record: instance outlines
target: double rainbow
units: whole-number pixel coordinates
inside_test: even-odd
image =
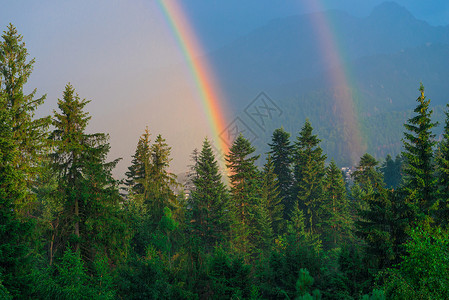
[[[183,8],[180,0],[157,0],[174,34],[188,64],[201,99],[203,108],[213,135],[213,141],[220,153],[227,153],[229,141],[225,140],[225,135],[219,136],[226,129],[225,104],[220,92],[219,86],[215,80],[214,75],[209,66],[202,60],[196,59],[195,55],[201,52],[201,46]],[[345,141],[350,146],[353,163],[363,154],[364,148],[361,137],[351,86],[349,82],[349,72],[345,71],[342,57],[334,37],[329,21],[324,13],[312,13],[311,24],[318,37],[322,54],[330,63],[333,67],[328,75],[332,83],[334,93],[333,97],[336,114],[343,122],[345,134]],[[323,5],[317,0],[306,0],[302,3],[311,11],[323,11]]]

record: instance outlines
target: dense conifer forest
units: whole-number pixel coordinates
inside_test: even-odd
[[[26,95],[25,87],[32,72],[34,60],[30,58],[21,36],[11,24],[4,32],[0,41],[0,299],[446,299],[449,294],[449,237],[447,228],[449,213],[449,107],[445,124],[436,124],[422,84],[419,88],[414,113],[404,126],[403,153],[394,158],[388,155],[381,163],[368,153],[363,155],[351,175],[342,172],[324,152],[310,122],[306,121],[299,132],[290,133],[281,128],[274,130],[263,168],[259,168],[254,146],[242,134],[236,139],[226,156],[227,172],[220,170],[211,142],[205,138],[201,150],[185,149],[192,160],[187,195],[169,169],[171,149],[163,137],[145,129],[136,144],[136,150],[123,182],[116,180],[111,172],[119,160],[107,161],[110,148],[107,133],[86,133],[86,127],[90,120],[87,101],[78,95],[74,86],[67,84],[51,116],[35,118],[35,111],[46,99],[38,96],[36,90]],[[441,142],[436,140],[433,131],[438,126],[444,127]]]

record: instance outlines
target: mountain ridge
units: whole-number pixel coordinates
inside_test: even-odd
[[[357,120],[362,118],[361,126],[366,150],[380,159],[383,153],[390,151],[393,156],[399,153],[401,147],[393,140],[400,138],[403,126],[386,128],[386,138],[380,138],[374,124],[378,118],[391,120],[408,115],[415,105],[419,83],[423,82],[435,106],[442,105],[448,101],[449,87],[443,78],[449,78],[449,26],[433,26],[416,18],[403,7],[393,2],[385,2],[376,7],[368,16],[361,18],[336,10],[276,19],[208,55],[205,59],[211,62],[234,115],[242,114],[246,106],[263,90],[290,114],[283,121],[273,122],[273,128],[283,126],[290,129],[294,137],[305,119],[310,118],[326,147],[325,151],[341,164],[355,164],[362,153],[347,155],[343,151],[352,152],[344,144],[349,142],[343,119],[338,125],[328,106],[335,102],[335,91],[349,89],[348,94],[353,95]],[[318,20],[326,20],[329,31],[333,32],[340,61],[332,61],[323,56],[322,41],[316,28],[310,26]],[[350,87],[339,87],[329,76],[336,68],[345,72]],[[271,135],[270,131],[264,131],[256,143],[265,151]],[[335,132],[334,126],[343,126]],[[375,141],[381,143],[376,148]]]

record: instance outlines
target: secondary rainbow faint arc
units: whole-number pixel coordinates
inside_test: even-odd
[[[221,102],[219,88],[215,81],[213,74],[203,60],[195,59],[194,56],[201,52],[200,44],[194,33],[182,7],[180,1],[164,0],[166,1],[159,0],[158,2],[162,10],[176,37],[178,43],[188,64],[201,99],[203,108],[213,135],[213,139],[221,154],[227,153],[229,142],[226,134],[220,135],[226,129],[226,122],[225,118],[226,112]]]
[[[310,14],[312,26],[318,37],[319,47],[324,58],[328,58],[332,66],[329,74],[329,78],[336,89],[334,89],[334,95],[335,105],[339,114],[343,119],[343,123],[344,129],[347,134],[347,138],[346,142],[350,144],[351,156],[353,165],[367,148],[362,144],[362,137],[353,96],[351,90],[351,85],[349,79],[349,71],[344,68],[341,49],[339,49],[336,37],[339,35],[332,31],[331,20],[325,17],[324,8],[320,0],[306,0],[305,3],[310,11],[314,11],[315,13]]]

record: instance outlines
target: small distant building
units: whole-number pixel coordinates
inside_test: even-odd
[[[357,169],[354,167],[342,167],[341,170],[342,174],[344,179],[347,184],[352,184],[352,176],[351,178],[352,173]]]

